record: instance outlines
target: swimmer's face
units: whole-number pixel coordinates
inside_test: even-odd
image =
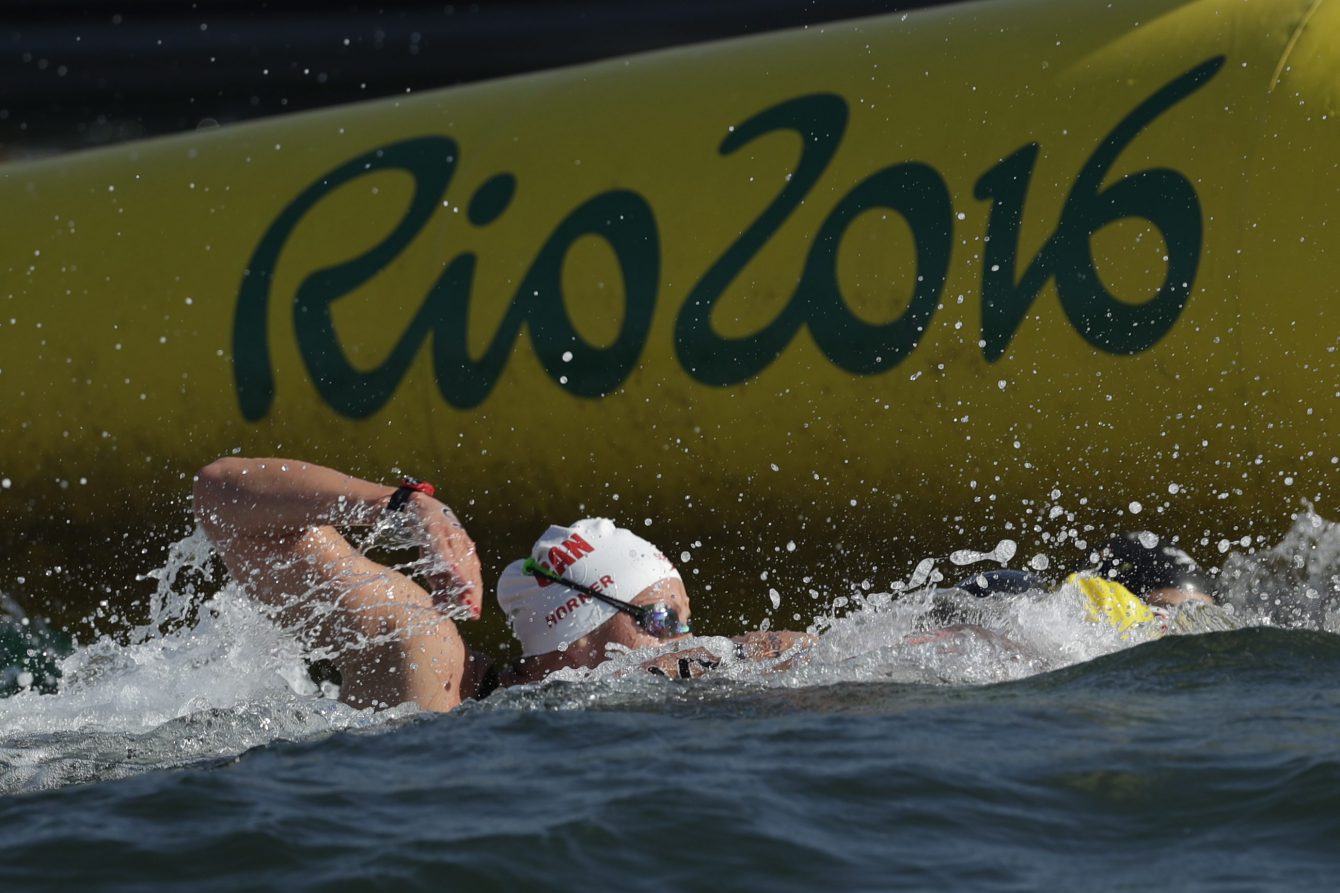
[[[1210,604],[1214,603],[1212,597],[1193,588],[1169,587],[1151,591],[1146,595],[1145,600],[1148,604],[1154,607],[1173,607],[1187,603],[1196,602]]]
[[[677,579],[669,578],[646,587],[630,602],[635,605],[649,607],[659,602],[675,610],[681,621],[688,622],[691,610],[690,600],[683,582]],[[669,640],[654,637],[641,628],[633,617],[621,612],[600,628],[599,632],[603,633],[607,643],[616,643],[634,649],[643,648]]]

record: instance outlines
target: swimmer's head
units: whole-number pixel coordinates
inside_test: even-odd
[[[995,595],[1013,595],[1045,590],[1048,584],[1030,571],[1007,569],[994,569],[971,574],[954,584],[952,588],[980,597]]]
[[[1097,575],[1119,582],[1153,606],[1172,606],[1189,601],[1213,602],[1210,583],[1197,564],[1185,551],[1162,541],[1158,535],[1147,531],[1138,531],[1114,536],[1100,548]]]
[[[534,544],[530,557],[546,571],[620,601],[643,606],[660,601],[675,609],[681,619],[688,620],[688,599],[680,575],[671,562],[651,543],[607,519],[583,519],[569,527],[551,526]],[[600,633],[599,653],[603,654],[603,644],[616,643],[639,648],[658,640],[639,629],[631,617],[611,606],[565,585],[526,572],[524,558],[509,565],[498,580],[497,599],[527,657],[568,649],[574,642]]]

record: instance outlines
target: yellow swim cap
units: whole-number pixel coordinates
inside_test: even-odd
[[[1119,583],[1090,575],[1072,574],[1067,578],[1066,583],[1075,585],[1084,595],[1089,619],[1095,622],[1104,622],[1115,628],[1126,637],[1133,626],[1155,620],[1155,615],[1151,608]]]

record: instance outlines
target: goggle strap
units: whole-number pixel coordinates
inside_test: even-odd
[[[641,623],[647,613],[647,609],[610,596],[585,585],[567,579],[544,567],[532,558],[527,558],[523,565],[523,572],[532,576],[541,576],[568,588],[573,589],[616,609],[629,614]]]

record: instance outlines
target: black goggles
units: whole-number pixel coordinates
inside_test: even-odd
[[[660,640],[690,633],[690,621],[682,621],[674,608],[663,602],[658,602],[650,606],[635,605],[613,597],[587,586],[564,578],[543,567],[532,558],[526,558],[522,569],[528,575],[545,578],[590,597],[631,616],[642,630]]]

